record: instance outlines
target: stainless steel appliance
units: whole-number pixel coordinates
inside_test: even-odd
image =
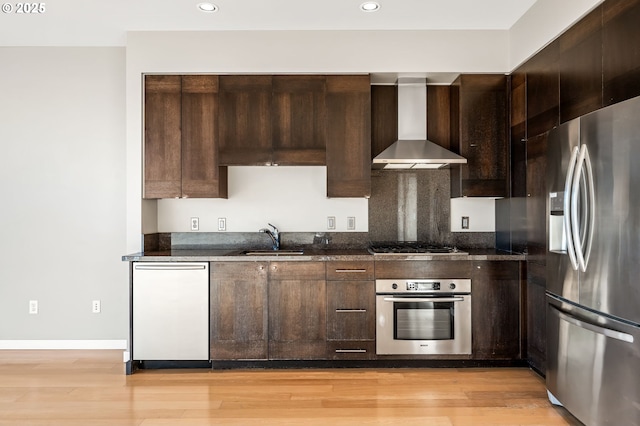
[[[381,355],[416,355],[471,354],[471,279],[378,279],[376,283],[376,354]]]
[[[191,263],[171,262],[167,263],[153,262],[133,262],[132,325],[132,359],[141,361],[209,360],[209,263]]]
[[[469,253],[461,251],[454,247],[448,247],[431,245],[426,243],[414,242],[388,242],[386,243],[378,243],[370,245],[368,249],[370,253],[375,255],[392,254],[404,255],[411,254],[442,255],[465,255]]]
[[[372,162],[372,169],[396,170],[417,169],[435,169],[447,167],[451,164],[466,164],[467,160],[454,152],[450,151],[427,139],[427,113],[426,109],[427,103],[427,90],[426,79],[409,77],[398,79],[398,140],[374,158]]]
[[[587,425],[640,425],[640,120],[640,98],[635,98],[589,114],[564,124],[549,133],[547,157],[548,220],[547,275],[547,366],[546,383],[551,401],[564,405],[574,416]]]

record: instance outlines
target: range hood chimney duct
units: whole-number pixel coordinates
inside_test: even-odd
[[[447,167],[451,164],[462,164],[467,163],[466,159],[446,149],[427,139],[426,113],[426,95],[427,91],[426,80],[422,78],[406,78],[397,80],[398,92],[398,140],[373,159],[372,168],[389,170],[394,169],[435,169]]]

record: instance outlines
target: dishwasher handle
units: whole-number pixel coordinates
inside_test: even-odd
[[[206,269],[206,264],[181,264],[177,263],[175,264],[138,264],[134,265],[134,269],[137,270],[165,271],[174,271],[197,270],[202,270]]]

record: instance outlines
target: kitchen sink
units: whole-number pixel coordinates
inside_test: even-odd
[[[305,251],[301,250],[254,250],[252,251],[246,251],[242,252],[243,255],[250,256],[288,256],[303,255]]]

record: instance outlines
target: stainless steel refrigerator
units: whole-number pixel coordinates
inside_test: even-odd
[[[566,123],[550,132],[547,151],[547,288],[547,360],[546,385],[552,402],[562,404],[579,420],[589,426],[614,425],[640,425],[640,96],[594,112]]]

